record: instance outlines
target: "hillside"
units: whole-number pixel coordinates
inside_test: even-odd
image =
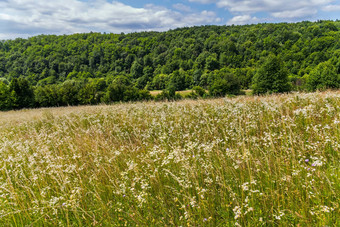
[[[340,92],[327,92],[323,93],[281,95],[261,97],[239,97],[232,99],[222,99],[155,103],[119,104],[115,105],[57,108],[4,112],[0,112],[0,195],[0,225],[5,226],[51,226],[77,225],[82,226],[123,226],[127,225],[184,226],[339,226],[340,174],[339,158],[340,128]]]
[[[93,33],[58,36],[52,35],[42,35],[25,39],[8,40],[0,42],[0,109],[13,109],[27,107],[39,107],[107,103],[118,101],[143,100],[151,98],[146,90],[171,90],[184,90],[199,86],[210,91],[209,96],[222,96],[227,93],[238,94],[239,89],[249,89],[254,82],[253,78],[261,77],[261,66],[274,56],[278,58],[289,83],[289,90],[306,90],[310,91],[327,88],[338,88],[340,84],[340,21],[320,21],[312,22],[264,24],[237,26],[208,26],[181,28],[164,32],[146,32],[126,34],[105,34]],[[162,98],[169,98],[169,94],[165,94]],[[274,89],[269,92],[281,91]]]

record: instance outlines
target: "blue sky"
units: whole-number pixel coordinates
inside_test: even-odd
[[[113,33],[144,31],[164,31],[179,27],[213,24],[219,25],[244,24],[251,24],[267,22],[294,22],[306,20],[314,21],[321,19],[340,19],[340,0],[224,0],[140,0],[120,0],[114,1],[100,0],[0,0],[0,39],[12,39],[18,37],[24,38],[40,34],[67,34],[87,32],[91,31]]]

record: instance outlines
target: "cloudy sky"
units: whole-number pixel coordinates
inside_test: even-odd
[[[305,20],[314,21],[320,19],[340,19],[340,0],[119,0],[115,1],[109,0],[0,0],[0,39],[10,39],[18,37],[27,37],[40,34],[67,34],[87,32],[91,31],[113,33],[144,31],[162,31],[178,27],[213,24],[219,25],[244,24],[249,24],[267,22],[293,22]]]

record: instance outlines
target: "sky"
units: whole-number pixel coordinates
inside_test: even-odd
[[[119,0],[115,1],[109,0],[0,0],[0,40],[7,39],[13,39],[18,37],[25,38],[41,34],[54,34],[58,35],[89,32],[124,33],[143,31],[164,31],[180,27],[188,27],[198,25],[241,25],[246,24],[288,22],[327,20],[333,20],[340,19],[340,0],[171,0]]]

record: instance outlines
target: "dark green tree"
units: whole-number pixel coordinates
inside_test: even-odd
[[[52,84],[54,85],[48,85],[41,87],[42,86],[37,87],[34,91],[35,97],[35,101],[38,107],[45,107],[62,106],[61,97],[59,90],[60,89],[58,85]]]
[[[185,88],[186,81],[185,80],[185,75],[182,74],[184,73],[179,73],[181,72],[177,70],[173,72],[170,78],[169,85],[173,86],[176,91],[184,90]]]
[[[209,56],[208,58],[207,56],[206,63],[206,67],[208,70],[212,70],[211,71],[219,68],[219,63],[217,59],[213,56]]]
[[[134,79],[135,77],[135,79],[140,77],[143,76],[143,67],[138,61],[134,61],[131,68],[131,74]]]
[[[84,83],[80,81],[72,80],[68,80],[61,84],[58,92],[62,103],[62,105],[72,105],[72,106],[81,104],[80,103],[79,98],[79,92],[82,88],[84,85]]]
[[[321,90],[329,88],[339,88],[340,86],[340,74],[337,73],[337,68],[329,61],[318,64],[318,66],[311,71],[309,76],[307,78],[306,86],[309,91]]]
[[[0,110],[7,110],[11,109],[11,102],[10,97],[11,99],[9,88],[7,84],[6,84],[2,81],[0,81]]]
[[[288,72],[284,65],[284,63],[279,57],[274,55],[270,55],[257,72],[254,77],[252,86],[254,94],[277,93],[287,92],[290,91],[291,87],[289,83],[288,76]]]
[[[27,80],[23,78],[13,78],[9,86],[9,90],[12,101],[13,108],[19,108],[17,109],[33,107],[34,105],[34,94],[33,89]]]
[[[223,77],[216,79],[209,88],[209,92],[211,96],[220,97],[224,96],[227,94],[231,94],[236,95],[240,93],[240,83],[238,79],[234,75],[230,73],[226,73]]]
[[[152,85],[153,89],[158,90],[162,90],[166,88],[166,84],[167,84],[169,79],[168,75],[163,74],[159,74],[155,76],[152,81]]]

